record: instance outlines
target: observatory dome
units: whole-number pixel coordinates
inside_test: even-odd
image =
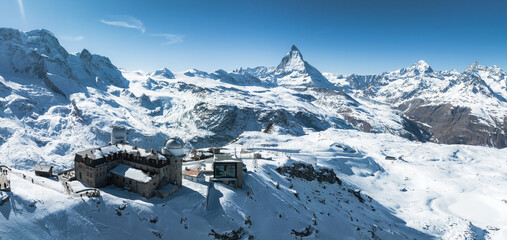
[[[184,144],[183,140],[177,137],[173,137],[166,141],[166,142],[162,150],[163,153],[167,155],[171,155],[179,157],[180,156],[184,155],[184,150],[183,152]]]
[[[165,148],[170,149],[180,149],[184,147],[184,145],[183,140],[177,137],[173,137],[166,141],[165,146]]]

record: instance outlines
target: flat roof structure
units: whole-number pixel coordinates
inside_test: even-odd
[[[112,173],[126,178],[128,178],[134,180],[138,182],[147,183],[149,182],[153,179],[145,173],[143,171],[128,165],[122,164],[118,164],[116,167],[109,171]]]

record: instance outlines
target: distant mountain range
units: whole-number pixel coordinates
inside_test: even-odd
[[[78,149],[107,143],[109,126],[113,124],[122,124],[130,128],[132,142],[147,147],[160,144],[169,136],[179,135],[195,147],[221,145],[234,140],[245,131],[262,131],[282,134],[301,135],[330,128],[351,129],[376,133],[389,133],[417,141],[429,141],[448,144],[468,144],[503,148],[507,146],[506,128],[507,124],[507,74],[497,66],[485,67],[475,63],[461,73],[454,71],[435,71],[422,60],[409,67],[376,75],[343,75],[322,73],[303,59],[301,52],[293,45],[277,67],[242,68],[229,72],[221,70],[210,73],[194,69],[175,74],[166,68],[150,73],[120,71],[108,58],[91,53],[85,49],[78,53],[68,53],[59,43],[56,37],[47,30],[20,31],[14,29],[0,28],[0,149],[3,159],[22,159],[12,164],[30,166],[42,160],[63,166],[68,163],[61,158],[69,158]],[[13,154],[11,149],[20,149]]]
[[[327,75],[342,91],[372,100],[389,104],[394,108],[402,111],[406,117],[418,123],[431,134],[430,141],[449,144],[465,144],[489,146],[503,148],[507,146],[506,128],[507,124],[507,89],[507,80],[506,73],[496,66],[490,67],[481,66],[476,61],[472,64],[462,73],[455,71],[434,71],[425,61],[419,61],[410,67],[377,75],[362,76],[358,75],[343,76],[337,75]]]

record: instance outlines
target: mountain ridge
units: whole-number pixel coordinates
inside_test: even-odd
[[[243,68],[229,72],[219,70],[210,73],[194,69],[172,73],[167,67],[156,73],[132,72],[118,69],[105,57],[93,54],[86,50],[64,56],[50,33],[43,31],[25,32],[0,29],[0,47],[0,68],[0,163],[15,169],[12,175],[12,191],[6,204],[0,207],[0,233],[15,237],[52,238],[56,236],[79,239],[94,236],[98,238],[144,238],[180,236],[191,239],[230,234],[233,230],[262,239],[290,239],[302,234],[311,239],[329,238],[372,239],[471,239],[506,236],[503,178],[507,170],[501,163],[507,149],[496,149],[483,146],[500,148],[505,136],[500,127],[507,125],[502,98],[505,76],[502,70],[476,67],[466,74],[449,71],[430,71],[429,65],[421,62],[394,73],[381,75],[326,75],[325,81],[316,81],[314,73],[297,48],[291,48],[287,62],[294,60],[304,67],[276,75],[276,67]],[[212,210],[207,209],[207,185],[184,180],[184,187],[168,199],[151,199],[114,187],[101,188],[100,198],[71,198],[60,183],[35,176],[31,170],[35,164],[53,165],[55,172],[74,167],[74,153],[90,148],[107,145],[110,140],[111,124],[128,127],[128,141],[136,146],[159,150],[169,137],[179,136],[184,140],[186,153],[197,148],[221,147],[222,151],[247,159],[254,153],[261,153],[262,159],[244,162],[248,169],[244,174],[244,189],[235,189],[216,183],[219,198],[212,198]],[[470,215],[470,207],[482,206],[486,214]],[[22,173],[36,180],[37,185],[22,178]],[[306,169],[310,174],[327,173],[324,177],[299,173]],[[333,184],[312,179],[328,179],[334,176]],[[51,185],[50,189],[38,185],[39,181]],[[36,46],[49,47],[39,51]]]
[[[83,96],[76,98],[76,93],[90,94],[90,90],[96,89],[105,93],[103,102],[112,102],[107,94],[121,97],[126,96],[131,103],[139,104],[155,119],[170,113],[174,103],[145,95],[145,90],[133,94],[129,84],[137,83],[151,91],[167,91],[167,87],[172,86],[183,92],[189,91],[195,95],[223,93],[254,103],[253,107],[241,106],[235,100],[225,101],[222,105],[193,103],[182,108],[193,108],[200,113],[188,111],[184,121],[193,121],[187,118],[191,115],[203,122],[189,124],[199,129],[217,124],[205,143],[217,138],[226,143],[242,133],[240,128],[228,133],[222,130],[226,124],[242,124],[239,119],[252,119],[246,125],[256,130],[271,122],[281,131],[297,135],[304,134],[307,128],[317,132],[330,127],[359,129],[368,132],[388,132],[413,140],[482,145],[505,147],[505,125],[500,110],[504,108],[502,84],[505,80],[505,73],[497,67],[482,67],[477,64],[466,73],[435,71],[425,62],[421,60],[408,67],[378,75],[351,75],[340,78],[328,75],[332,82],[306,61],[297,47],[293,45],[277,67],[240,68],[231,72],[220,70],[210,73],[194,69],[179,73],[173,73],[167,67],[153,73],[130,74],[115,67],[107,57],[92,54],[85,49],[75,54],[66,54],[65,49],[61,50],[57,39],[47,30],[31,31],[27,34],[14,29],[1,29],[2,43],[0,47],[7,59],[15,55],[5,51],[12,45],[34,52],[34,46],[42,44],[49,55],[36,52],[17,62],[21,69],[38,65],[37,71],[23,71],[1,70],[0,74],[27,74],[42,81],[52,91],[78,103]],[[461,129],[478,129],[486,134],[471,137],[476,140],[456,139],[452,132],[441,131],[431,126],[440,121],[446,121],[440,128],[446,128],[457,124],[451,118],[434,120],[418,113],[419,106],[453,106],[468,107],[457,104],[475,99],[462,99],[462,96],[476,95],[491,102],[484,111],[478,106],[465,111],[471,116],[467,122],[458,124]],[[22,102],[34,109],[39,109],[36,114],[43,114],[47,107],[36,107],[38,101],[25,93],[22,98],[2,104],[7,107],[5,116],[28,116],[18,102]],[[263,102],[261,92],[276,93],[278,88],[284,88],[291,97],[297,104],[291,107]],[[266,88],[255,92],[246,92],[232,86],[248,86]],[[210,113],[232,115],[223,117],[217,122],[206,120]],[[17,92],[7,85],[3,92]],[[199,82],[203,81],[212,83],[211,87],[204,86]],[[232,84],[231,87],[221,87],[219,83]],[[494,133],[495,139],[487,137],[487,133]],[[42,62],[37,65],[26,63],[36,61]],[[420,108],[420,112],[427,112],[427,108]],[[446,96],[450,93],[456,100]],[[490,83],[499,83],[490,88]],[[202,101],[209,101],[206,97],[202,97]],[[446,136],[441,136],[440,132],[446,132]],[[43,42],[38,44],[36,38]],[[32,43],[26,44],[29,39]]]
[[[66,97],[73,93],[84,91],[87,86],[99,87],[110,84],[121,87],[128,87],[128,81],[122,76],[120,71],[111,62],[109,58],[94,54],[91,54],[88,50],[84,49],[79,53],[73,54],[69,54],[59,43],[58,39],[50,32],[44,29],[35,30],[24,32],[18,30],[6,28],[0,28],[0,35],[1,46],[0,53],[0,71],[3,73],[16,73],[27,74],[42,79],[52,89]]]

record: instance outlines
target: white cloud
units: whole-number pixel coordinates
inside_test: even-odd
[[[152,36],[158,37],[162,37],[165,38],[165,42],[162,44],[167,45],[175,44],[183,42],[184,35],[174,34],[153,34]]]
[[[20,10],[20,14],[23,20],[25,20],[25,14],[23,2],[22,0],[17,0]]]
[[[82,41],[84,38],[84,36],[62,36],[61,39],[69,41]]]
[[[105,19],[99,20],[103,23],[109,25],[121,27],[136,29],[144,33],[146,30],[142,21],[133,17],[129,16],[115,16],[113,20],[103,20]]]

